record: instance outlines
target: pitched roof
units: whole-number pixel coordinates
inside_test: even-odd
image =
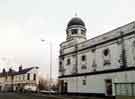
[[[24,74],[28,72],[34,68],[35,67],[28,67],[30,68],[26,68],[19,71],[16,71],[12,69],[11,70],[6,72],[2,72],[0,73],[0,77],[5,76],[9,75],[7,76],[11,75],[9,76],[13,75],[17,75]],[[38,69],[38,67],[35,68]]]
[[[14,73],[15,75],[24,74],[28,72],[34,68],[35,67],[29,67],[31,68],[26,68]]]

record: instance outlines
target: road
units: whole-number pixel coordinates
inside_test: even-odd
[[[50,95],[36,94],[24,94],[10,93],[0,93],[0,99],[104,99],[102,98],[98,98],[90,97],[86,97],[72,96],[60,96]]]

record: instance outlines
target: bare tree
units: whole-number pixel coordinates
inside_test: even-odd
[[[38,86],[39,90],[48,90],[49,88],[49,80],[42,77],[39,77],[39,85]]]

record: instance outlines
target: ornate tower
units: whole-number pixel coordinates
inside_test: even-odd
[[[77,17],[73,17],[69,22],[67,26],[66,33],[67,33],[67,37],[66,40],[77,40],[77,42],[81,42],[85,40],[86,40],[86,31],[85,24],[82,20],[81,18]]]

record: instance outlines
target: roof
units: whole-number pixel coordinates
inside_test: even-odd
[[[34,68],[38,69],[38,67],[28,67],[30,68],[26,68],[19,71],[16,71],[12,69],[8,70],[10,71],[5,72],[1,72],[0,74],[1,78],[2,76],[11,75],[16,75],[25,74]]]
[[[81,18],[77,17],[73,17],[69,22],[67,26],[69,27],[73,25],[80,25],[85,27],[85,24]]]
[[[35,67],[29,67],[31,68],[26,68],[21,70],[21,71],[16,72],[15,75],[24,74],[28,72],[34,68]]]

